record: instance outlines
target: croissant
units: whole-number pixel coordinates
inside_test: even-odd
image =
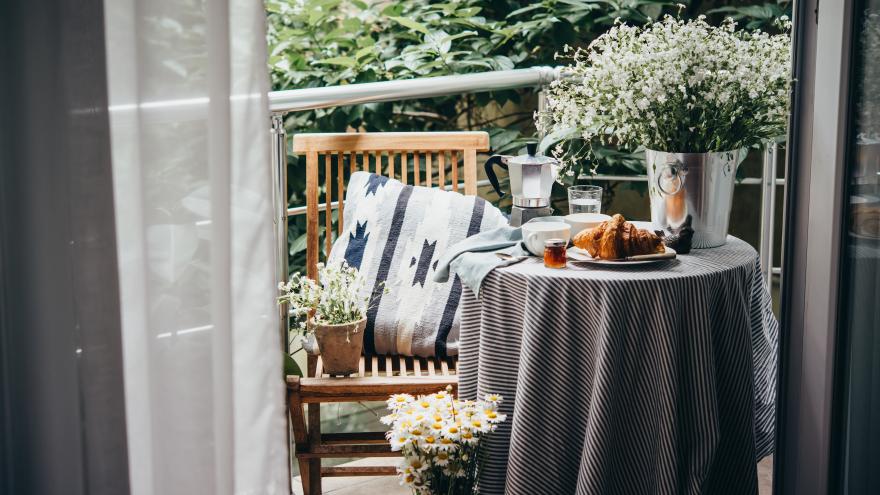
[[[610,219],[591,229],[586,229],[575,235],[572,241],[576,247],[587,250],[592,257],[606,260],[621,259],[631,256],[648,254],[663,253],[665,248],[660,237],[645,229],[640,229],[631,223],[626,221],[622,215],[616,214]]]

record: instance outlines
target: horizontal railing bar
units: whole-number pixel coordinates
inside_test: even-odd
[[[288,216],[298,216],[306,213],[306,206],[300,206],[296,207],[288,208]],[[479,187],[487,186],[491,184],[489,180],[485,179],[483,180],[478,180],[476,184]],[[319,203],[318,207],[318,211],[324,211],[326,208],[326,203]],[[331,204],[331,209],[338,209],[338,201],[333,201]],[[448,184],[443,187],[444,190],[452,190],[452,185]],[[463,182],[459,182],[458,188],[463,190],[465,186]]]
[[[612,181],[631,182],[645,182],[648,180],[646,175],[635,175],[631,176],[619,175],[603,175],[593,175],[595,176],[582,175],[577,178],[580,180]],[[736,182],[736,184],[751,185],[759,185],[763,184],[763,179],[756,177],[748,177]],[[781,178],[776,178],[776,186],[785,186],[785,179]]]
[[[307,206],[289,207],[287,212],[289,217],[294,216],[305,214],[307,210]],[[331,204],[331,210],[338,209],[339,202],[334,200]],[[326,208],[326,203],[318,203],[318,211],[324,211]]]
[[[360,104],[446,96],[467,93],[503,90],[545,85],[560,77],[561,69],[550,67],[530,67],[532,68],[496,71],[481,73],[386,81],[325,87],[309,88],[269,92],[270,112],[281,113]]]
[[[581,179],[604,181],[613,181],[630,182],[647,181],[647,176],[641,175],[632,176],[616,175],[597,175],[595,176],[582,176]],[[296,206],[287,209],[288,216],[296,216],[306,214],[306,206]],[[744,178],[736,184],[751,185],[758,185],[762,183],[761,178]],[[484,179],[477,181],[477,186],[480,187],[490,185],[489,181]],[[777,179],[775,184],[780,186],[785,185],[785,179]],[[338,209],[338,200],[331,202],[331,209]],[[326,207],[326,203],[321,203],[317,206],[319,211],[323,211]],[[452,190],[452,185],[445,185],[444,190]],[[464,183],[459,183],[459,188],[464,189]]]

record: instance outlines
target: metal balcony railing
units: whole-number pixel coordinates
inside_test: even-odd
[[[284,115],[291,112],[350,105],[437,97],[461,94],[533,87],[540,91],[542,87],[565,75],[562,68],[534,67],[532,68],[426,78],[279,91],[269,93],[269,105],[272,113],[274,198],[279,282],[286,282],[288,274],[287,217],[305,213],[305,205],[289,208],[287,202],[287,165],[286,161],[287,137],[283,124]],[[744,178],[738,185],[758,185],[762,186],[760,257],[765,282],[769,285],[773,275],[781,274],[781,269],[773,266],[774,241],[773,241],[776,186],[785,186],[785,179],[777,179],[777,145],[769,142],[764,150],[762,177]],[[646,176],[595,175],[589,179],[611,181],[646,181]],[[282,310],[282,337],[286,349],[287,343],[287,314]],[[338,208],[338,202],[331,202],[330,209]],[[319,209],[326,209],[328,205],[321,202]],[[477,185],[486,185],[489,181],[480,181]],[[543,99],[539,97],[539,106]]]

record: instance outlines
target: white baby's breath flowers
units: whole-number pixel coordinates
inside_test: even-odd
[[[477,465],[481,440],[497,429],[497,425],[506,420],[506,416],[497,409],[502,400],[499,395],[488,395],[485,400],[473,401],[455,399],[448,387],[446,391],[416,397],[406,394],[393,395],[386,401],[390,414],[381,418],[382,423],[392,426],[387,435],[392,451],[402,452],[403,460],[398,469],[401,484],[408,486],[417,494],[453,493],[472,493],[477,476]]]
[[[593,144],[613,145],[632,150],[642,147],[668,152],[708,152],[741,149],[784,134],[788,114],[791,64],[790,59],[789,20],[780,19],[783,34],[772,35],[759,31],[736,30],[735,22],[728,19],[719,26],[710,26],[703,17],[687,21],[667,16],[663,20],[638,27],[618,23],[584,49],[563,57],[571,59],[570,76],[553,82],[547,92],[546,110],[536,113],[537,128],[552,138],[567,141],[568,147],[553,147],[552,154],[563,161],[566,175],[590,155]]]
[[[287,303],[298,322],[299,328],[304,331],[308,329],[310,324],[336,325],[355,322],[365,318],[372,293],[366,290],[366,281],[356,268],[352,267],[342,262],[325,265],[319,262],[318,269],[320,284],[299,273],[295,273],[286,284],[281,283],[278,288],[282,295],[278,299],[279,303]]]

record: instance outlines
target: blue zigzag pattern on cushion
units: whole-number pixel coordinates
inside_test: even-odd
[[[356,225],[355,233],[350,233],[349,242],[345,249],[344,258],[347,264],[355,268],[360,269],[366,245],[369,239],[369,233],[366,232],[367,220],[362,224],[358,221]]]
[[[423,288],[424,286],[432,258],[437,244],[436,240],[432,243],[429,244],[427,240],[424,240],[413,280],[411,286],[413,286],[418,282]]]
[[[373,173],[371,174],[365,187],[365,197],[369,195],[371,192],[375,195],[380,187],[384,186],[388,182],[388,177],[379,175]]]

